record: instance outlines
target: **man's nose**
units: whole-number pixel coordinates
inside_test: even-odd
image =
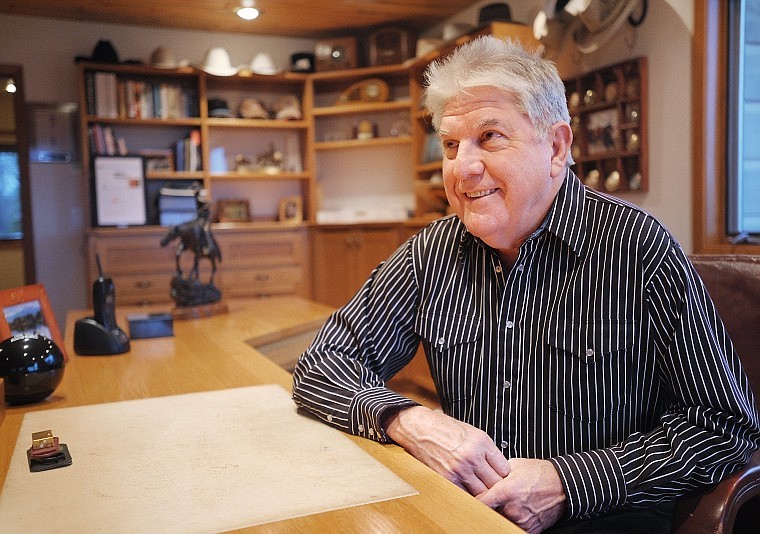
[[[457,178],[461,180],[473,177],[478,177],[482,175],[484,171],[484,162],[482,156],[482,151],[474,143],[466,142],[460,142],[454,162],[454,172]]]

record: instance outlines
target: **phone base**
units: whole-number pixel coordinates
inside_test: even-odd
[[[74,349],[77,354],[82,355],[111,355],[124,353],[130,350],[129,338],[124,331],[117,327],[109,331],[92,317],[88,317],[76,321],[74,335]]]

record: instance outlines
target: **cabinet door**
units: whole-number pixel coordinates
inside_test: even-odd
[[[357,239],[354,249],[356,254],[355,270],[353,282],[356,291],[365,282],[373,270],[393,252],[397,246],[398,234],[395,230],[363,230],[358,232]]]
[[[313,239],[313,295],[315,300],[337,307],[343,305],[352,294],[351,288],[353,284],[354,260],[352,252],[353,248],[354,232],[346,231],[325,231],[319,230],[314,232]]]
[[[318,229],[313,234],[314,255],[313,260],[313,294],[315,300],[337,307],[346,303],[356,292],[366,280],[374,268],[391,254],[398,244],[398,232],[390,227],[381,229]]]

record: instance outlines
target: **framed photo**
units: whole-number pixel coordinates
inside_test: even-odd
[[[586,123],[586,131],[587,149],[588,155],[594,155],[615,150],[618,144],[619,131],[618,126],[618,113],[616,108],[611,108],[587,114]]]
[[[94,213],[96,226],[118,226],[141,225],[147,224],[147,215],[144,170],[144,158],[140,156],[95,156],[93,163],[93,189],[95,208]]]
[[[249,201],[246,199],[226,199],[217,201],[217,212],[219,222],[245,222],[250,220],[250,210]]]
[[[6,339],[18,335],[35,333],[53,340],[63,353],[65,358],[68,362],[62,337],[51,308],[43,285],[36,284],[14,288],[0,290],[0,339]]]
[[[169,172],[174,170],[174,158],[171,150],[142,150],[137,153],[144,158],[146,173],[155,172]]]
[[[303,219],[302,200],[301,196],[290,196],[282,199],[279,204],[279,221],[282,222],[296,224],[301,223]]]

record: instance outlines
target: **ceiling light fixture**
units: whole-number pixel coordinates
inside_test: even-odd
[[[5,90],[8,93],[15,93],[17,89],[14,80],[11,78],[9,78],[6,83]]]
[[[241,18],[245,20],[251,20],[255,19],[260,15],[260,11],[254,7],[254,0],[241,0],[241,4],[236,10],[236,14]]]

